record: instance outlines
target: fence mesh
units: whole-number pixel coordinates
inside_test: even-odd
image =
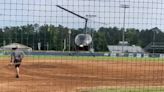
[[[163,24],[164,14],[163,10],[164,6],[163,0],[0,0],[0,68],[0,92],[163,92],[164,78],[164,65],[163,61],[164,55],[164,28]],[[16,60],[11,60],[11,54],[15,52],[14,56],[17,57],[22,50],[24,54],[24,57],[18,68],[15,62]],[[18,69],[20,69],[20,74],[18,79],[17,77],[18,73]],[[16,51],[12,49],[15,48],[17,47]]]

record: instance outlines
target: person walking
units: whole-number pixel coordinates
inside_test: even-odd
[[[19,78],[20,74],[19,71],[21,70],[19,68],[21,64],[23,57],[24,59],[24,55],[23,51],[19,50],[17,45],[16,47],[14,47],[12,48],[13,52],[11,54],[11,59],[10,63],[11,65],[15,65],[16,73],[16,78]]]

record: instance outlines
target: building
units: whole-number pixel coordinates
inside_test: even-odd
[[[109,51],[112,53],[144,53],[144,50],[139,46],[134,46],[136,45],[131,46],[127,46],[115,45],[109,45],[107,46]]]
[[[152,42],[149,44],[144,48],[145,50],[146,51],[150,53],[164,53],[164,43],[162,42]]]
[[[22,44],[16,43],[13,43],[0,47],[1,53],[3,51],[4,54],[7,54],[11,52],[12,48],[16,47],[17,45],[18,49],[19,49],[25,52],[25,54],[31,52],[32,50],[32,48],[24,45]]]
[[[124,41],[120,41],[118,45],[108,45],[107,47],[111,54],[112,53],[144,53],[144,50],[139,46],[134,46],[136,45],[129,46],[129,43],[126,41],[122,42]]]

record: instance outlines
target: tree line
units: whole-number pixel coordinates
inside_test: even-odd
[[[62,51],[64,47],[64,43],[66,46],[66,50],[68,50],[69,39],[69,35],[68,31],[71,30],[71,42],[70,47],[72,51],[74,51],[76,46],[74,42],[74,40],[77,34],[84,33],[84,29],[82,28],[76,29],[72,29],[65,27],[64,27],[61,25],[57,26],[51,25],[44,24],[46,25],[31,24],[27,24],[29,25],[18,26],[6,27],[2,29],[1,27],[0,32],[0,46],[3,46],[12,43],[18,43],[26,45],[33,48],[34,50],[38,50],[38,43],[42,44],[41,45],[41,50],[51,50]],[[97,51],[108,51],[107,46],[108,45],[117,45],[122,39],[123,28],[114,27],[110,27],[106,28],[104,27],[102,27],[96,30],[91,28],[87,28],[89,34],[91,34],[93,39],[93,46],[96,52]],[[163,32],[160,30],[154,31],[152,27],[152,29],[145,29],[141,30],[133,28],[127,28],[125,32],[125,40],[128,41],[130,45],[137,45],[143,47],[143,48],[153,41],[158,42],[164,42],[164,32]]]

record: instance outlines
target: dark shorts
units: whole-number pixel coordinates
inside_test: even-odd
[[[20,66],[21,62],[21,60],[18,60],[16,59],[14,60],[15,68]]]

